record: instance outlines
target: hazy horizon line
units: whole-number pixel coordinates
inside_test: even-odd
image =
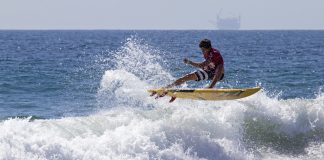
[[[61,28],[57,29],[51,28],[35,28],[29,29],[31,28],[23,29],[25,28],[17,29],[1,29],[0,27],[0,31],[79,31],[102,31],[106,30],[115,31],[324,31],[324,29],[247,29],[229,30],[210,29],[169,29],[94,29],[80,28],[76,29],[68,28],[67,29]]]

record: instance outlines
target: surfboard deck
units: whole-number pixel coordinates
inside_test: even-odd
[[[155,94],[161,95],[167,92],[167,96],[179,98],[189,99],[200,100],[232,100],[247,97],[254,94],[259,91],[262,87],[256,87],[252,88],[248,88],[230,89],[207,89],[203,88],[185,89],[166,89],[162,88],[156,89],[151,89],[147,91],[151,93],[157,93]]]

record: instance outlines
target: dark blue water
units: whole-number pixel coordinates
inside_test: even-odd
[[[295,98],[314,98],[324,84],[324,31],[0,31],[0,38],[0,117],[21,116],[58,117],[72,115],[86,114],[96,108],[96,95],[103,72],[114,67],[114,63],[107,61],[103,62],[102,58],[109,59],[112,53],[124,44],[126,39],[134,36],[141,41],[142,45],[148,45],[160,51],[160,55],[164,61],[161,65],[167,68],[175,78],[196,69],[182,64],[182,59],[186,57],[196,61],[203,61],[198,45],[199,41],[203,38],[210,38],[214,46],[220,49],[225,61],[226,81],[230,87],[250,87],[260,83],[269,93],[281,93],[280,98],[286,99]],[[203,83],[189,83],[189,87],[200,87]]]

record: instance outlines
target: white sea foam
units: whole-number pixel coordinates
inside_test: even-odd
[[[314,99],[297,99],[281,100],[275,97],[268,97],[265,90],[244,99],[231,101],[197,101],[177,99],[174,103],[168,103],[167,97],[157,100],[148,96],[146,89],[154,87],[159,83],[155,79],[167,81],[174,78],[156,62],[154,51],[135,43],[132,38],[125,43],[116,56],[117,64],[115,69],[107,70],[103,75],[98,92],[98,102],[100,109],[97,113],[83,117],[69,117],[58,119],[39,120],[21,119],[11,119],[0,122],[0,159],[149,159],[322,159],[324,154],[323,150],[324,130],[324,95],[320,94]]]

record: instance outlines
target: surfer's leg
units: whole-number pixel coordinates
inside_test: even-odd
[[[171,84],[167,86],[166,87],[166,88],[170,88],[175,86],[180,85],[187,81],[193,80],[197,80],[198,78],[196,74],[195,73],[191,73],[189,74],[188,74],[176,80],[176,81]],[[175,101],[176,97],[171,97],[170,101],[168,102],[173,103],[171,102]],[[163,95],[164,97],[167,93],[166,91],[165,94]]]
[[[195,73],[191,73],[189,74],[188,74],[178,79],[174,82],[173,83],[166,86],[167,87],[162,87],[166,89],[168,88],[171,88],[175,86],[180,85],[187,81],[192,80],[197,80],[198,78]],[[163,97],[169,93],[166,91],[165,90],[162,94],[158,94],[155,92],[154,92],[150,95],[153,96],[157,94],[156,99]],[[177,98],[175,97],[171,97],[171,100],[169,101],[170,103],[174,101]]]
[[[164,89],[171,88],[175,86],[180,85],[187,81],[192,80],[197,80],[198,77],[197,77],[195,73],[192,73],[188,74],[178,79],[174,82],[173,83],[168,85],[165,87],[163,87]],[[164,97],[167,93],[167,91],[165,91],[161,94],[157,94],[159,95],[156,94],[158,93],[154,92],[149,96],[152,96],[157,95],[156,98],[156,99],[162,97]]]
[[[195,73],[192,73],[188,74],[178,79],[174,82],[171,84],[165,87],[168,88],[169,88],[180,85],[187,81],[192,80],[197,80],[198,78],[196,74]]]

